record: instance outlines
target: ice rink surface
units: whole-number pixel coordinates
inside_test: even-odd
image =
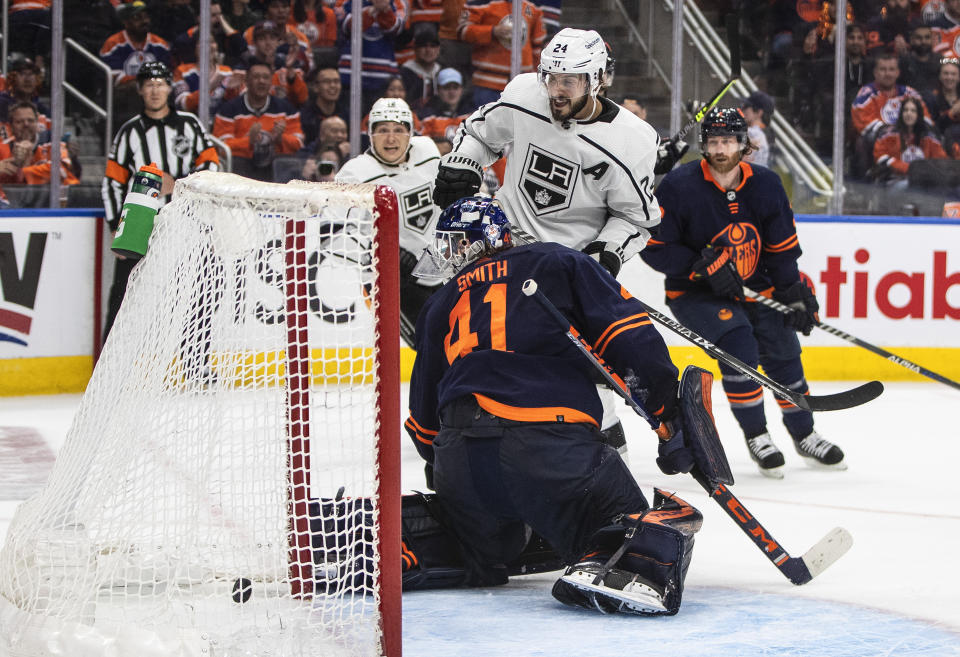
[[[673,491],[701,510],[704,520],[686,582],[683,606],[677,616],[664,618],[612,616],[563,607],[549,595],[555,573],[517,578],[504,587],[463,591],[420,592],[404,595],[404,653],[409,657],[483,657],[548,655],[569,657],[797,655],[822,656],[960,656],[960,514],[956,472],[960,463],[959,392],[935,383],[894,383],[875,401],[855,409],[817,414],[817,430],[844,449],[850,469],[842,472],[809,469],[795,453],[771,397],[767,399],[768,428],[787,458],[785,478],[779,482],[762,477],[753,466],[718,384],[714,388],[715,415],[736,480],[733,492],[793,556],[799,556],[836,525],[849,529],[855,538],[852,550],[826,572],[800,588],[789,583],[688,475],[666,477],[655,468],[655,436],[624,406],[621,415],[627,430],[631,468],[649,498],[653,485]],[[32,427],[58,451],[79,401],[79,394],[44,397],[0,398],[0,427]],[[422,466],[412,446],[404,439],[404,487],[421,488]],[[17,502],[0,499],[0,535],[4,535]],[[812,383],[813,394],[825,394],[852,387],[856,382]]]

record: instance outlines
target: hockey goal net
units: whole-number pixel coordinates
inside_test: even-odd
[[[173,200],[158,215],[147,255],[132,274],[123,304],[45,490],[19,507],[0,555],[0,654],[25,655],[305,655],[399,655],[400,562],[397,222],[395,196],[386,188],[364,185],[260,183],[224,173],[199,173],[178,182]]]

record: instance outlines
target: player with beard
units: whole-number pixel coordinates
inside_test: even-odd
[[[538,73],[520,74],[510,81],[497,101],[482,106],[462,123],[453,141],[453,150],[441,159],[434,194],[435,203],[443,209],[462,197],[474,196],[481,184],[482,170],[506,153],[507,161],[503,184],[495,195],[516,227],[544,242],[555,242],[589,254],[615,277],[624,262],[642,250],[661,217],[653,192],[654,168],[657,160],[658,136],[649,124],[609,99],[600,96],[607,64],[607,49],[597,31],[564,28],[543,49]],[[622,431],[614,413],[616,397],[602,394],[605,410],[602,428],[614,446],[623,447]]]
[[[801,253],[790,204],[779,177],[769,169],[741,161],[750,150],[746,122],[740,110],[714,108],[701,123],[700,145],[704,160],[682,165],[663,178],[656,194],[664,215],[659,231],[640,255],[647,264],[666,275],[665,284],[668,305],[678,321],[754,368],[761,364],[769,377],[794,391],[807,392],[796,331],[808,336],[817,318],[818,304],[810,285],[800,273],[796,262]],[[768,434],[761,387],[720,361],[723,387],[734,415],[744,433],[749,452],[764,476],[781,479],[785,459]],[[817,468],[846,469],[843,451],[816,433],[812,413],[778,400],[786,427],[801,458]],[[744,285],[794,308],[794,312],[787,316],[742,297]]]

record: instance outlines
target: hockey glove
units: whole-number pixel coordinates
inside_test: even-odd
[[[400,248],[399,259],[399,270],[402,281],[412,278],[412,273],[418,262],[417,256],[403,248]]]
[[[482,171],[481,166],[473,159],[464,155],[456,153],[449,153],[441,159],[433,193],[433,203],[443,210],[461,198],[474,196],[480,190]]]
[[[682,423],[682,417],[677,407],[671,420],[661,420],[661,427],[657,432],[660,437],[656,462],[660,470],[665,474],[670,475],[689,472],[695,464],[693,453],[686,444]]]
[[[680,139],[672,139],[665,141],[661,141],[657,154],[657,160],[654,171],[655,175],[660,175],[669,173],[680,160],[689,148],[689,144]]]
[[[595,241],[589,244],[583,249],[583,253],[591,256],[615,278],[618,274],[622,265],[622,261],[619,255],[612,249],[610,244],[606,242]]]
[[[792,308],[793,312],[784,315],[784,321],[785,325],[806,336],[810,335],[814,326],[819,323],[818,311],[819,305],[812,290],[804,281],[800,279],[785,290],[775,290],[773,294],[774,299]]]
[[[706,280],[715,295],[722,298],[736,300],[741,298],[744,283],[734,263],[730,258],[728,249],[717,249],[707,246],[701,253],[702,258],[694,264],[690,278],[694,280]]]

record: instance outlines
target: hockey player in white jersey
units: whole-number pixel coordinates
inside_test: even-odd
[[[507,85],[498,101],[482,106],[462,124],[455,137],[452,151],[441,160],[433,197],[442,209],[462,197],[475,195],[480,186],[482,169],[495,161],[509,148],[504,183],[495,195],[515,224],[541,241],[552,241],[586,252],[616,277],[622,264],[643,249],[661,216],[652,191],[659,138],[652,126],[609,99],[598,96],[603,84],[608,52],[597,31],[563,28],[543,49],[538,73],[520,74]],[[604,429],[620,434],[606,437],[619,449],[623,433],[616,418],[613,395],[601,395],[604,402]]]
[[[433,185],[437,174],[440,154],[433,140],[429,137],[413,136],[413,115],[406,101],[394,98],[381,98],[374,103],[369,115],[371,145],[368,150],[347,162],[338,173],[335,181],[347,183],[372,183],[390,186],[397,194],[400,217],[401,333],[405,341],[412,347],[414,329],[420,309],[436,288],[426,285],[411,275],[419,257],[432,239],[439,210],[432,200]]]

